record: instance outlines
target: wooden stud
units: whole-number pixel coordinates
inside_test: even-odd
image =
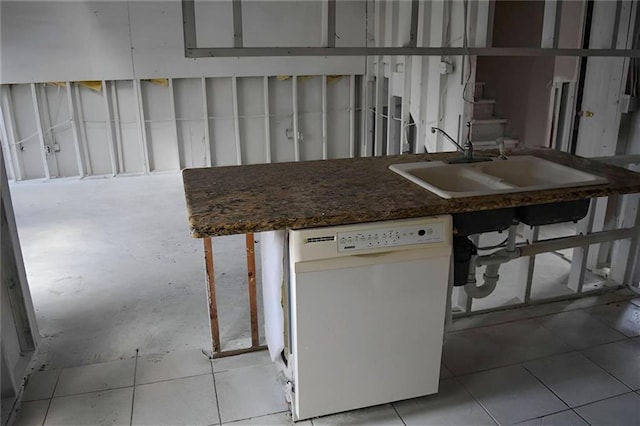
[[[134,96],[136,107],[136,114],[141,151],[144,164],[143,164],[145,173],[149,174],[153,167],[150,163],[147,136],[144,109],[143,105],[141,83],[139,79],[133,80],[134,88]]]
[[[82,152],[80,144],[80,137],[78,131],[76,112],[72,91],[72,83],[67,81],[65,85],[67,96],[67,100],[70,119],[72,133],[74,145],[76,156],[76,161],[79,175],[81,178],[85,176],[84,167],[82,156]]]
[[[11,91],[11,85],[6,85],[3,91],[2,102],[2,109],[7,115],[7,121],[5,122],[6,130],[8,134],[8,140],[12,141],[9,146],[12,156],[15,175],[14,176],[16,180],[23,180],[23,174],[24,166],[20,152],[20,144],[17,144],[18,139],[17,128],[15,118],[13,111],[13,105]]]
[[[325,74],[321,78],[321,105],[322,127],[321,131],[322,133],[322,159],[325,160],[328,158],[327,122],[327,78]]]
[[[40,147],[41,158],[46,179],[50,179],[51,177],[49,169],[47,157],[47,153],[45,143],[39,104],[36,87],[36,83],[30,83],[31,89],[34,112],[37,131]]]
[[[375,93],[375,113],[374,118],[375,122],[374,127],[374,133],[375,137],[374,146],[374,156],[382,156],[383,138],[383,125],[382,118],[384,102],[383,98],[384,90],[384,65],[382,56],[378,56],[377,61]]]
[[[213,165],[212,154],[212,149],[210,139],[210,131],[208,111],[207,93],[206,86],[206,78],[201,76],[202,107],[203,111],[204,129],[205,151],[205,165],[209,167]]]
[[[297,76],[294,75],[291,80],[292,80],[292,97],[293,119],[293,132],[294,154],[294,161],[300,161],[299,131],[298,120],[298,81]]]
[[[327,22],[326,47],[334,48],[336,44],[336,0],[327,0]]]
[[[569,275],[567,287],[578,294],[582,293],[587,263],[589,248],[588,244],[587,246],[577,247],[573,249],[572,261]],[[576,224],[576,235],[582,234],[585,235],[592,231],[594,221],[596,206],[596,199],[592,199],[590,205],[587,216]]]
[[[410,142],[408,137],[411,113],[411,90],[412,68],[412,56],[406,56],[404,65],[403,94],[401,101],[401,116],[400,127],[399,154],[406,152],[410,152]]]
[[[118,169],[123,173],[125,169],[124,164],[124,160],[123,147],[119,108],[117,90],[117,81],[113,81],[111,85],[111,99],[113,110],[113,116],[115,132],[116,149],[118,162]]]
[[[351,158],[355,157],[355,119],[356,109],[355,104],[356,88],[356,84],[355,75],[351,75],[349,81],[349,157]]]
[[[176,155],[176,169],[180,169],[184,163],[184,159],[181,158],[180,143],[178,133],[176,116],[175,101],[174,87],[173,82],[173,78],[169,78],[168,81],[169,99],[170,117],[172,129],[172,132],[175,138],[176,144],[175,143]]]
[[[0,136],[2,140],[2,149],[4,154],[9,160],[7,162],[9,169],[9,173],[12,179],[17,181],[16,169],[14,166],[13,153],[10,146],[9,137],[5,120],[3,112],[3,108],[0,108]]]
[[[239,48],[243,47],[243,30],[242,7],[242,0],[232,0],[232,6],[233,28],[233,43],[234,47]]]
[[[242,165],[242,151],[240,134],[239,117],[238,93],[237,84],[237,79],[236,75],[231,77],[232,99],[232,109],[234,129],[234,135],[237,165]]]
[[[252,348],[259,345],[258,315],[257,308],[256,279],[256,266],[255,255],[254,234],[249,232],[246,236],[246,250],[247,266],[248,282],[249,304],[250,310],[251,332]]]
[[[108,86],[106,81],[102,79],[102,93],[103,103],[105,114],[105,125],[109,155],[111,164],[112,174],[115,177],[118,173],[118,165],[116,157],[115,146],[114,147],[113,123],[109,101]]]
[[[397,149],[397,145],[393,144],[395,126],[399,125],[395,119],[395,105],[393,93],[394,89],[393,74],[396,67],[396,56],[389,57],[389,67],[387,93],[387,115],[386,122],[387,120],[386,149],[386,155],[398,154]],[[381,110],[379,114],[383,114]]]
[[[84,163],[87,176],[88,175],[92,175],[93,171],[88,146],[88,137],[87,135],[81,96],[80,93],[80,85],[76,84],[74,87],[75,89],[75,93],[77,109],[78,125],[77,127],[80,129],[81,138],[80,142],[82,147],[82,151],[84,156]]]
[[[212,350],[213,354],[220,352],[220,340],[217,308],[214,269],[212,241],[211,237],[206,237],[203,239],[205,259],[208,296],[209,304],[210,325],[212,341]]]
[[[527,257],[523,257],[519,259],[518,281],[517,282],[519,286],[524,286],[524,290],[523,303],[529,303],[531,299],[533,276],[535,265],[535,256],[529,256]],[[539,226],[530,227],[524,224],[524,231],[523,229],[524,238],[530,243],[534,243],[538,241],[539,237]]]
[[[270,126],[270,116],[269,93],[269,79],[268,75],[263,77],[264,107],[264,119],[265,151],[265,163],[271,163],[271,149]]]

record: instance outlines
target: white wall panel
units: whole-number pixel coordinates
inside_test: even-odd
[[[292,137],[293,121],[292,96],[292,79],[280,80],[272,76],[269,80],[269,106],[271,117],[270,133],[272,150],[272,162],[279,162],[294,161],[294,152],[293,139],[287,138],[287,129],[289,129],[289,136]]]
[[[321,18],[323,2],[319,1],[276,1],[242,0],[243,31],[244,47],[266,47],[279,46],[286,47],[299,46],[303,47],[312,46],[319,46],[321,42]]]
[[[27,179],[44,178],[45,174],[41,157],[41,150],[37,135],[37,130],[30,85],[16,85],[11,87],[12,102],[16,127],[15,130],[17,140],[14,142],[20,142],[17,151],[22,163],[22,178]]]
[[[121,169],[122,173],[140,173],[144,172],[144,159],[136,119],[136,107],[134,93],[134,86],[132,81],[117,81],[116,86],[119,117],[121,126],[123,163]]]
[[[264,102],[263,78],[257,77],[238,78],[238,108],[240,120],[240,138],[242,145],[242,160],[243,164],[251,164],[262,163],[266,162],[265,145]]]
[[[122,1],[1,1],[1,22],[0,77],[2,83],[78,80],[121,79],[132,78],[133,74],[131,56],[127,8],[129,3]]]
[[[327,120],[329,124],[327,127],[328,151],[328,158],[348,158],[350,153],[349,148],[349,96],[350,84],[348,75],[336,80],[327,81]]]
[[[179,161],[177,143],[173,130],[173,126],[170,103],[169,87],[156,84],[149,82],[141,82],[143,108],[145,112],[146,129],[147,133],[149,156],[151,163],[151,171],[162,171],[175,170],[179,169]]]
[[[146,1],[130,3],[134,69],[137,78],[168,77],[176,78],[205,76],[210,77],[235,75],[240,76],[251,76],[293,74],[339,74],[348,73],[359,74],[364,72],[365,59],[357,57],[325,57],[206,58],[190,59],[184,57],[184,50],[181,5],[179,1]],[[255,12],[272,1],[243,6],[245,45],[273,36],[268,34],[277,33],[291,44],[295,44],[312,36],[306,27],[298,25],[291,31],[281,33],[280,28],[288,22],[309,21],[319,22],[318,15],[300,15],[307,7],[300,9],[295,2],[279,2],[292,8],[286,17],[279,17],[272,14],[261,18]],[[199,47],[230,47],[232,42],[231,18],[229,2],[202,1],[196,1],[196,17],[197,41]],[[342,18],[363,27],[366,17],[357,15]],[[345,10],[354,14],[362,13],[363,8],[352,7]],[[316,45],[320,45],[319,33],[313,36]],[[352,33],[345,31],[344,43]],[[302,3],[320,3],[314,1]],[[314,28],[320,24],[313,23]]]
[[[44,87],[45,97],[42,101],[43,111],[47,116],[51,129],[45,129],[45,141],[51,148],[50,156],[54,158],[57,166],[58,176],[64,177],[73,176],[78,176],[78,171],[73,133],[71,127],[67,98],[66,87],[48,85]]]
[[[109,142],[107,136],[106,122],[102,91],[98,92],[86,87],[79,87],[80,103],[79,107],[82,108],[87,139],[86,144],[92,174],[97,175],[104,175],[112,173],[111,161],[109,151]]]
[[[206,166],[207,150],[204,133],[202,104],[201,79],[178,79],[174,81],[176,115],[179,144],[183,161],[182,167],[202,167]]]
[[[136,1],[3,1],[1,5],[0,83],[14,83],[56,81],[111,80],[138,78],[220,76],[249,76],[291,74],[359,74],[364,72],[365,59],[360,57],[214,58],[187,59],[184,55],[182,13],[180,0]],[[307,12],[319,10],[321,1],[282,2],[253,2],[244,6],[246,41],[257,43],[280,41],[284,44],[293,45],[302,42],[320,46],[319,14]],[[196,24],[199,46],[229,46],[232,37],[229,1],[201,1],[196,2]],[[339,45],[359,45],[363,39],[365,18],[364,5],[349,1],[338,7],[344,12],[338,20]]]
[[[317,160],[322,159],[323,148],[322,131],[322,116],[321,77],[311,77],[309,78],[298,78],[298,90],[299,130],[302,135],[300,142],[300,160]]]
[[[207,80],[207,97],[209,120],[210,137],[212,153],[212,164],[217,166],[232,165],[237,165],[233,116],[233,107],[231,83],[231,78],[211,78]]]

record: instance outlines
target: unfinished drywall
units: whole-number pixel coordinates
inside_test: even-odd
[[[476,81],[486,82],[485,97],[496,98],[495,112],[498,117],[507,118],[506,135],[519,138],[521,146],[546,146],[548,142],[547,125],[551,88],[553,80],[555,57],[480,57],[477,61]],[[495,5],[493,40],[493,47],[540,47],[544,11],[544,2],[532,1],[497,1]]]
[[[0,6],[0,83],[163,78],[182,78],[206,76],[254,76],[288,74],[361,74],[364,70],[365,57],[212,58],[186,59],[184,53],[182,7],[181,0],[133,1],[86,1],[1,1]],[[322,46],[320,13],[327,2],[312,0],[303,2],[243,0],[243,22],[245,45]],[[229,47],[233,38],[231,0],[210,1],[199,0],[195,3],[198,46]],[[366,1],[337,2],[336,46],[360,46],[365,45]]]

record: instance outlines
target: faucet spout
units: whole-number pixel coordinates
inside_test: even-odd
[[[467,151],[464,147],[459,144],[450,136],[443,130],[437,127],[431,127],[431,133],[434,133],[439,132],[444,136],[453,144],[456,146],[457,150],[466,155]]]

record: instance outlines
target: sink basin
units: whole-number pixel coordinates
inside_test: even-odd
[[[521,192],[602,184],[607,183],[607,179],[533,156],[512,156],[506,160],[495,159],[489,162],[448,164],[441,161],[393,164],[388,168],[413,182],[444,198],[456,198],[486,195]]]

